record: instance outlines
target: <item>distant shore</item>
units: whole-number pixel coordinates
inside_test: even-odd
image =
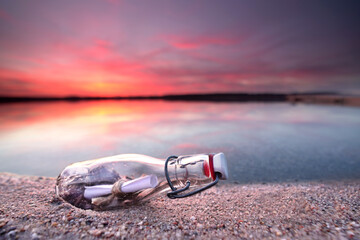
[[[287,97],[287,101],[294,103],[316,104],[336,105],[353,106],[360,106],[360,97],[351,96],[333,95],[288,95]]]
[[[283,94],[261,93],[254,94],[246,93],[212,93],[210,94],[187,94],[173,95],[151,96],[131,96],[125,97],[121,96],[115,97],[79,97],[75,96],[63,97],[18,97],[0,96],[0,103],[29,102],[38,102],[61,101],[67,101],[71,102],[84,101],[111,100],[154,100],[177,101],[196,101],[219,102],[289,102],[294,104],[298,103],[317,104],[326,104],[352,106],[360,106],[360,96],[349,96],[330,93],[314,93],[292,94]]]
[[[82,101],[105,100],[156,100],[179,101],[213,101],[217,102],[248,101],[286,101],[286,94],[274,94],[262,93],[258,94],[236,93],[213,93],[211,94],[186,94],[172,95],[150,96],[126,96],[104,97],[92,97],[86,96],[80,97],[76,96],[60,97],[15,97],[0,96],[0,102],[16,102],[39,101]]]
[[[21,176],[7,173],[0,173],[0,239],[96,239],[100,238],[129,239],[213,239],[345,239],[359,239],[360,235],[360,180],[331,182],[317,182],[239,185],[235,184],[222,184],[199,194],[186,199],[172,200],[162,196],[157,196],[145,204],[133,206],[111,211],[100,212],[78,209],[56,197],[54,192],[55,178]]]

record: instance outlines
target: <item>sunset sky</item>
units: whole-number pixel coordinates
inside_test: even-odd
[[[4,0],[0,2],[0,95],[15,96],[120,96],[221,92],[286,92],[331,91],[349,94],[360,94],[360,1],[296,1],[292,0],[276,1],[156,1],[119,1],[115,0],[53,1]]]

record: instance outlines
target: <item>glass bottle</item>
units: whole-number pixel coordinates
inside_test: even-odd
[[[70,165],[63,170],[57,178],[56,189],[56,194],[61,198],[75,206],[84,209],[89,209],[102,210],[115,208],[144,201],[159,193],[170,190],[167,194],[169,198],[175,198],[186,197],[197,193],[216,184],[220,178],[224,180],[228,178],[228,173],[226,160],[223,153],[215,154],[201,154],[182,156],[171,156],[165,160],[159,159],[144,155],[136,154],[125,154],[81,162],[75,163]]]

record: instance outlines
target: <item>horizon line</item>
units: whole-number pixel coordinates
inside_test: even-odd
[[[0,95],[0,98],[15,98],[42,99],[59,99],[80,98],[78,99],[87,98],[102,98],[106,99],[119,98],[161,98],[171,96],[197,96],[220,95],[350,95],[348,94],[343,94],[338,92],[330,91],[314,91],[298,92],[294,91],[295,92],[238,92],[216,92],[200,93],[202,92],[194,93],[188,93],[170,94],[148,95],[126,95],[108,96],[96,95],[98,96],[92,95],[66,95],[62,96],[48,95]]]
[[[225,102],[245,102],[249,101],[274,102],[281,102],[288,101],[288,97],[294,96],[307,95],[305,96],[326,95],[332,95],[341,96],[341,94],[334,92],[327,92],[302,92],[280,93],[270,93],[262,92],[264,93],[228,92],[198,93],[180,94],[153,95],[123,96],[74,96],[72,95],[59,97],[57,96],[0,96],[0,102],[4,103],[19,102],[58,101],[69,101],[73,102],[80,101],[109,100],[156,100],[179,101],[202,101]]]

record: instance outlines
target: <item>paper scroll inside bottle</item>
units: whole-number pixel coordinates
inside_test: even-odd
[[[153,175],[149,175],[142,177],[129,181],[126,182],[121,185],[121,191],[125,193],[131,193],[150,188],[154,188],[158,185],[158,181],[157,176]],[[106,185],[85,186],[84,196],[86,199],[90,199],[111,194],[112,189],[113,185],[106,184]]]

